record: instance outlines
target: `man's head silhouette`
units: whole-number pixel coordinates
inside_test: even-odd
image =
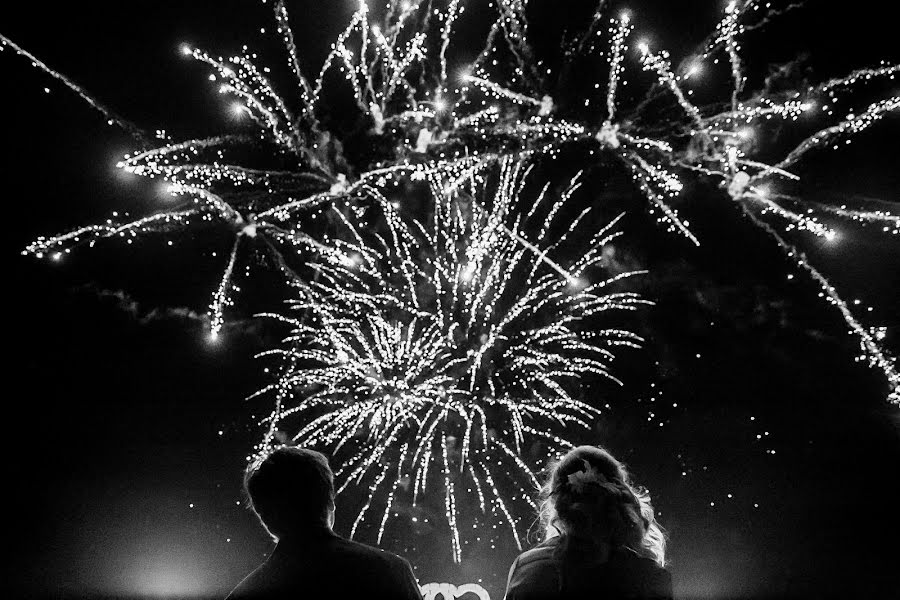
[[[276,540],[301,536],[312,531],[331,528],[334,509],[334,495],[333,474],[324,455],[315,451],[296,447],[282,446],[261,459],[251,463],[245,474],[244,485],[254,511],[264,526]]]

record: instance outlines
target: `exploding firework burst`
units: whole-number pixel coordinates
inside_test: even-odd
[[[609,312],[631,310],[648,303],[633,292],[616,291],[618,282],[640,272],[627,272],[604,278],[598,277],[604,247],[620,234],[613,230],[618,218],[588,237],[578,259],[564,267],[553,259],[559,247],[591,225],[588,209],[569,223],[560,218],[580,184],[575,178],[556,201],[550,201],[546,186],[533,204],[519,199],[525,176],[521,162],[506,160],[501,166],[495,194],[483,201],[454,182],[429,177],[433,205],[420,220],[380,196],[374,197],[369,226],[345,221],[347,231],[328,260],[316,265],[321,277],[313,284],[298,284],[294,307],[303,317],[274,316],[293,325],[289,349],[274,351],[288,364],[280,380],[265,390],[278,396],[277,409],[270,419],[271,433],[297,418],[302,425],[291,441],[346,453],[339,474],[341,490],[364,481],[370,496],[353,525],[353,533],[370,512],[379,513],[379,542],[398,492],[409,492],[414,505],[428,486],[442,487],[455,560],[461,553],[456,496],[465,488],[475,489],[481,511],[492,510],[506,520],[518,544],[520,537],[511,503],[530,500],[538,484],[534,472],[547,456],[567,447],[566,433],[573,425],[588,428],[599,408],[579,400],[572,390],[588,375],[615,379],[609,369],[616,347],[636,347],[642,339],[626,329],[598,327],[598,319]],[[516,490],[512,495],[499,493],[500,486]],[[544,450],[535,457],[536,444]]]

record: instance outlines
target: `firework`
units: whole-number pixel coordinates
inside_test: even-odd
[[[604,313],[632,310],[648,302],[631,291],[615,291],[616,283],[638,272],[598,278],[603,248],[618,236],[615,220],[588,237],[578,259],[564,267],[553,258],[562,243],[582,235],[592,221],[587,210],[568,223],[560,218],[580,184],[577,176],[554,202],[545,188],[532,204],[519,199],[525,175],[521,162],[504,160],[494,194],[483,200],[444,178],[428,177],[433,196],[428,220],[418,220],[379,194],[373,197],[367,227],[345,220],[346,231],[335,244],[337,252],[317,265],[318,282],[298,284],[294,307],[303,317],[272,315],[293,325],[289,349],[273,351],[287,363],[280,380],[264,390],[281,395],[269,427],[282,427],[296,418],[302,425],[291,441],[347,453],[339,472],[340,490],[365,481],[369,498],[353,525],[353,533],[371,511],[379,523],[379,542],[402,482],[410,480],[413,505],[428,486],[442,487],[455,560],[461,558],[456,496],[466,487],[476,488],[482,512],[493,509],[506,520],[518,544],[520,536],[510,503],[521,497],[529,502],[538,484],[533,471],[548,456],[567,447],[565,432],[572,426],[589,427],[598,407],[579,400],[571,391],[586,376],[616,379],[609,369],[615,347],[636,347],[642,339],[627,330],[596,326]],[[539,457],[533,456],[536,441],[545,449]],[[511,496],[497,491],[500,486],[516,490]]]

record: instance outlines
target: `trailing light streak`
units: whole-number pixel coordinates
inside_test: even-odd
[[[106,120],[108,125],[116,125],[128,133],[137,141],[142,144],[148,143],[148,135],[131,122],[121,117],[97,100],[67,76],[52,69],[48,65],[4,35],[0,34],[0,51],[10,48],[20,55],[28,59],[34,67],[62,83],[90,106],[101,114]]]
[[[810,264],[805,254],[788,242],[770,225],[760,220],[751,212],[744,209],[747,216],[774,239],[784,253],[812,278],[821,290],[827,301],[838,309],[848,326],[851,334],[857,338],[860,352],[856,359],[867,363],[883,372],[889,385],[888,401],[894,404],[900,404],[900,373],[896,366],[894,358],[887,353],[878,342],[880,336],[865,328],[855,317],[847,304],[840,296],[837,290],[823,274]]]

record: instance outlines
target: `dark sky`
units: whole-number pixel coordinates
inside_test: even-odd
[[[253,421],[269,407],[243,399],[267,380],[253,354],[278,342],[279,331],[252,321],[239,310],[217,346],[207,343],[201,320],[230,242],[224,234],[148,240],[131,245],[109,242],[50,264],[18,255],[34,237],[102,219],[114,210],[149,213],[166,201],[157,186],[118,174],[114,164],[133,145],[68,91],[8,51],[0,54],[6,157],[2,165],[9,232],[5,246],[9,321],[6,432],[12,585],[32,593],[203,596],[224,593],[264,556],[271,544],[240,502],[240,473],[259,432]],[[623,358],[624,390],[588,389],[588,393],[606,394],[612,408],[589,441],[610,446],[652,491],[670,537],[676,591],[684,598],[840,594],[875,597],[900,589],[896,560],[900,420],[878,372],[853,361],[855,346],[837,312],[817,299],[817,289],[801,274],[789,281],[790,266],[762,233],[748,225],[722,195],[698,185],[688,187],[679,208],[693,222],[703,245],[697,250],[655,228],[635,201],[619,259],[652,270],[641,290],[659,302],[637,324],[649,339],[646,350]],[[201,66],[178,55],[184,41],[225,55],[245,43],[259,49],[273,69],[282,67],[268,6],[246,2],[103,2],[0,7],[0,30],[140,125],[182,138],[239,128]],[[803,71],[816,81],[898,56],[891,17],[877,1],[865,0],[837,10],[820,2],[792,12],[746,41],[747,57],[761,78],[768,64],[803,58]],[[829,246],[809,237],[794,237],[850,300],[858,298],[865,324],[889,326],[888,347],[900,349],[900,242],[872,227],[841,225],[841,241]],[[898,199],[897,116],[890,116],[837,153],[817,154],[802,168],[804,196],[830,202],[865,198]],[[456,568],[432,531],[396,528],[387,547],[408,553],[422,582],[479,580],[498,598],[514,548],[478,549]],[[636,13],[637,31],[679,55],[713,27],[719,6],[714,2],[692,2],[687,10],[642,0],[627,5]],[[316,69],[332,38],[353,10],[353,2],[290,2],[307,64]],[[876,99],[898,91],[896,81],[870,90]],[[263,287],[274,282],[261,269],[250,280]]]

